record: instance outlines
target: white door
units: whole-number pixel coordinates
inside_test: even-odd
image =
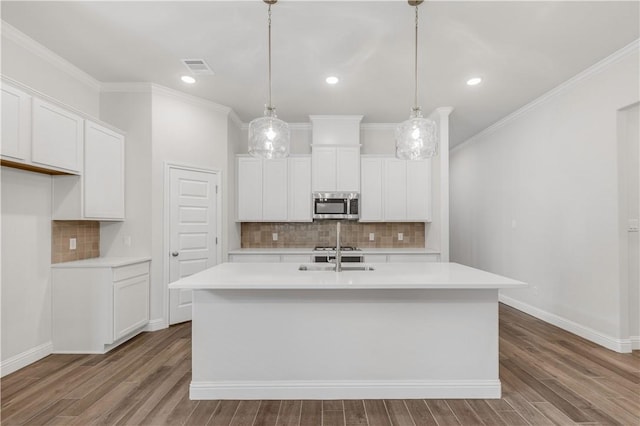
[[[211,267],[217,263],[217,245],[221,241],[216,241],[218,232],[217,227],[217,190],[219,178],[218,174],[177,168],[170,168],[170,192],[169,196],[170,206],[170,220],[169,283]],[[173,324],[191,320],[191,290],[170,290],[169,323]]]

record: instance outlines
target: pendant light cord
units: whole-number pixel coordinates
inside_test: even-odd
[[[414,111],[418,111],[418,15],[419,17],[418,10],[418,4],[415,7],[415,30],[414,61],[414,85],[415,89],[414,96]]]
[[[267,110],[273,110],[272,103],[272,84],[271,79],[272,81],[271,74],[271,3],[268,6],[268,78],[269,82],[268,91],[268,103]]]

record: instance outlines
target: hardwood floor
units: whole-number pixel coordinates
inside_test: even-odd
[[[468,425],[570,425],[575,424],[640,425],[640,353],[616,354],[506,306],[500,305],[500,374],[503,386],[503,398],[498,400],[371,400],[313,401],[191,401],[188,397],[191,367],[190,350],[190,322],[153,333],[145,333],[105,355],[52,355],[1,380],[1,425],[184,425]]]

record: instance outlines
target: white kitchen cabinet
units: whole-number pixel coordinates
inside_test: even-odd
[[[110,264],[109,260],[98,258],[52,265],[52,338],[55,353],[104,353],[140,332],[149,320],[149,260],[138,260],[116,264]]]
[[[360,216],[359,220],[363,222],[375,222],[384,220],[383,203],[383,160],[380,158],[363,158],[361,162],[361,180],[360,203]]]
[[[309,167],[310,157],[291,157],[287,159],[267,160],[245,156],[237,156],[237,220],[241,222],[256,222],[260,221],[273,222],[300,221],[311,221],[311,175]]]
[[[361,161],[362,165],[361,184],[361,197],[360,222],[392,221],[415,222],[426,222],[431,221],[431,165],[430,160],[400,160],[395,158],[368,156],[364,156]]]
[[[28,162],[30,158],[30,154],[31,130],[30,126],[31,120],[31,96],[9,85],[3,83],[1,90],[1,128],[1,151],[2,158],[10,161],[24,163]]]
[[[262,159],[251,157],[237,157],[237,220],[241,222],[262,221],[262,205],[263,201],[262,194]]]
[[[264,160],[252,157],[239,157],[237,162],[238,204],[238,221],[286,221],[288,212],[287,203],[288,177],[287,159]]]
[[[263,172],[262,185],[263,194],[262,221],[287,221],[288,207],[287,203],[288,197],[288,164],[287,159],[274,159],[272,160],[264,160],[262,163]]]
[[[90,220],[119,221],[125,219],[125,199],[124,136],[96,123],[86,120],[85,126],[84,171],[82,176],[54,176],[53,181],[53,219],[58,220]]]
[[[288,204],[288,221],[293,222],[312,222],[311,175],[311,159],[308,155],[303,157],[289,157],[288,161],[289,181]]]
[[[440,262],[440,254],[388,254],[388,263],[405,262]]]
[[[83,156],[83,118],[65,109],[38,98],[32,98],[32,128],[31,159],[33,163],[42,167],[58,169],[74,174],[82,174]]]
[[[316,146],[314,145],[312,149],[312,188],[313,192],[360,192],[360,146]]]

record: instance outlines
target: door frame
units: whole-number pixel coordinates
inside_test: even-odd
[[[163,315],[165,319],[165,324],[169,325],[170,321],[169,313],[170,295],[170,291],[168,287],[170,278],[170,263],[169,259],[171,238],[170,231],[170,210],[171,206],[170,191],[171,187],[170,174],[171,170],[174,169],[212,174],[216,175],[218,179],[218,191],[216,194],[216,230],[215,237],[217,238],[216,251],[216,264],[220,264],[222,260],[222,212],[223,174],[221,170],[217,169],[210,169],[179,163],[164,161],[163,218],[163,258],[162,262],[163,274]]]

